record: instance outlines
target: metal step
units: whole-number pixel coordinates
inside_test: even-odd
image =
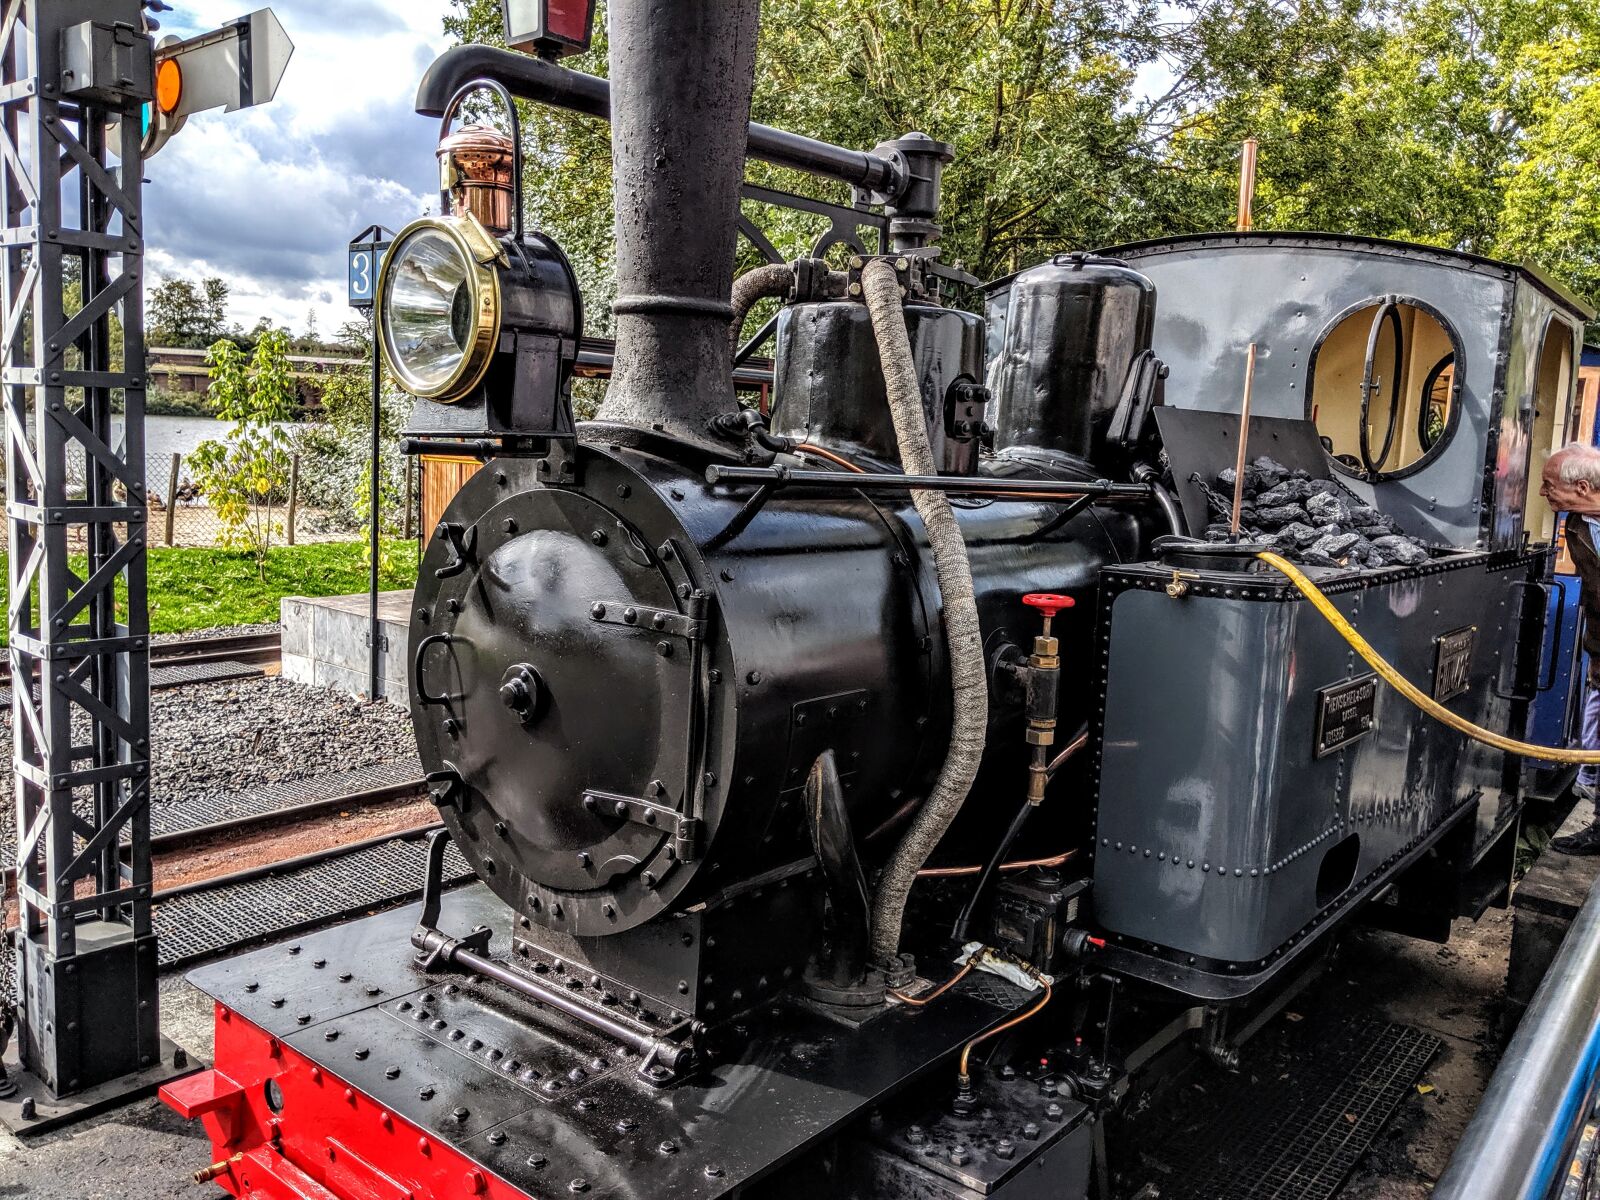
[[[154,912],[160,970],[171,970],[248,945],[296,934],[354,916],[414,900],[420,896],[425,872],[425,841],[398,839],[349,851],[326,860],[264,877],[218,885],[156,901]],[[454,844],[447,850],[444,878],[452,886],[475,877]]]
[[[261,665],[230,659],[212,661],[194,662],[181,662],[168,665],[153,665],[150,670],[150,685],[153,690],[189,684],[214,682],[261,675],[265,673]]]
[[[1360,1016],[1289,1048],[1287,1060],[1254,1053],[1256,1045],[1248,1046],[1238,1074],[1207,1073],[1198,1098],[1182,1088],[1169,1101],[1181,1116],[1169,1124],[1155,1110],[1141,1123],[1148,1130],[1160,1123],[1163,1134],[1157,1146],[1137,1155],[1145,1164],[1130,1174],[1129,1197],[1151,1186],[1166,1200],[1332,1200],[1442,1044],[1438,1037],[1406,1025]]]

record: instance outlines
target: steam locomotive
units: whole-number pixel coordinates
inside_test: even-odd
[[[1428,544],[1420,563],[1306,566],[1320,588],[1401,671],[1473,723],[1517,734],[1538,691],[1552,516],[1537,497],[1541,462],[1565,437],[1584,305],[1535,272],[1451,251],[1324,235],[1216,235],[1061,256],[984,288],[982,315],[949,302],[972,281],[937,255],[939,186],[950,148],[910,133],[862,154],[748,123],[757,1],[616,0],[611,6],[612,84],[509,52],[465,46],[433,64],[417,104],[446,123],[473,88],[610,116],[617,195],[616,369],[597,421],[574,422],[570,395],[584,306],[571,265],[551,238],[521,229],[513,175],[444,149],[447,209],[398,236],[380,279],[380,342],[391,372],[418,400],[407,447],[465,449],[485,460],[450,505],[423,555],[411,620],[412,716],[440,818],[421,910],[384,913],[196,970],[191,980],[217,999],[216,1068],[164,1093],[211,1132],[220,1187],[254,1197],[786,1196],[814,1188],[856,1197],[1104,1196],[1104,1128],[1161,1064],[1197,1052],[1221,1062],[1325,960],[1339,929],[1358,916],[1428,938],[1506,898],[1522,801],[1522,762],[1428,719],[1380,684],[1322,617],[1242,542],[1204,539],[1240,463],[1373,513]],[[814,256],[732,277],[746,155],[852,184],[855,206],[809,205],[833,221]],[[731,381],[739,325],[761,296],[777,298],[771,413],[738,404]],[[1252,416],[1239,419],[1246,352],[1254,363]]]

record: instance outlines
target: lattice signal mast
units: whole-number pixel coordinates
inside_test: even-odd
[[[5,0],[0,25],[0,172],[3,177],[3,363],[13,722],[13,778],[17,823],[17,1034],[22,1065],[58,1098],[154,1065],[160,1053],[148,807],[150,759],[144,415],[146,381],[142,286],[146,235],[140,201],[144,161],[190,112],[215,104],[236,108],[270,99],[291,48],[269,11],[242,18],[219,31],[156,49],[145,10],[168,7],[153,0]],[[212,97],[231,70],[238,90]]]

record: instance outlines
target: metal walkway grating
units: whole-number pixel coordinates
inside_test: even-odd
[[[301,932],[368,911],[415,899],[420,895],[425,869],[426,841],[397,839],[273,875],[156,901],[153,920],[159,937],[159,965],[162,970],[174,969],[243,945]],[[446,883],[454,884],[474,877],[458,849],[452,844],[447,851],[444,872]]]
[[[263,675],[265,669],[259,664],[252,664],[234,660],[215,660],[217,661],[152,666],[150,670],[150,686],[155,689],[191,684],[213,682]]]
[[[381,788],[422,787],[422,769],[419,760],[408,759],[362,767],[346,771],[263,785],[246,791],[205,795],[168,802],[157,801],[151,808],[152,832],[157,835],[185,831],[221,822],[253,817],[331,800]]]
[[[1332,1200],[1442,1043],[1438,1037],[1408,1026],[1361,1016],[1315,1039],[1315,1045],[1299,1049],[1287,1070],[1252,1064],[1248,1046],[1241,1074],[1208,1084],[1203,1109],[1188,1108],[1189,1124],[1168,1136],[1157,1153],[1170,1169],[1142,1174],[1139,1182],[1156,1185],[1163,1200]]]

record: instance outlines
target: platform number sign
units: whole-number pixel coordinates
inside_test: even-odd
[[[369,243],[364,245],[352,245],[349,249],[348,288],[348,302],[351,307],[370,308],[374,302],[376,282],[389,243]]]

